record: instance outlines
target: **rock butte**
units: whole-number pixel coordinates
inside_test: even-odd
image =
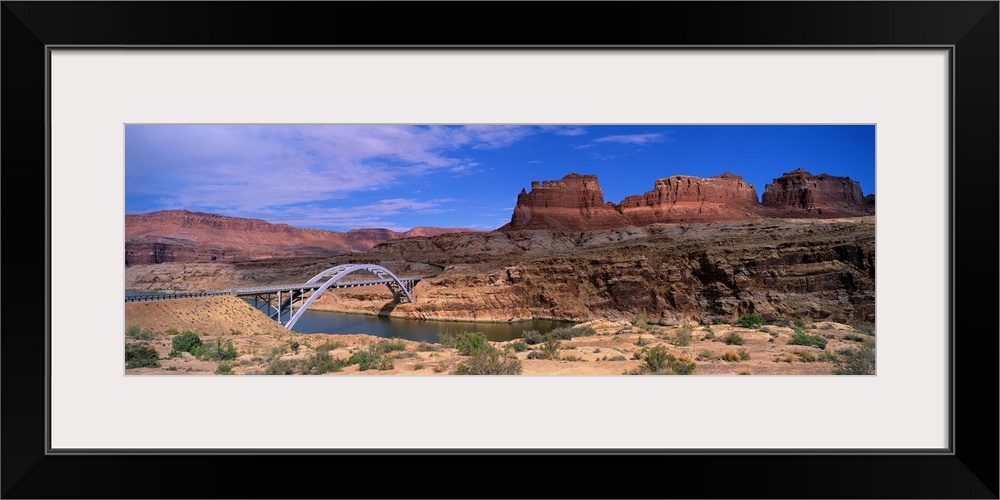
[[[766,186],[762,202],[758,202],[755,188],[740,176],[728,172],[708,178],[679,175],[655,180],[654,189],[641,195],[628,196],[619,204],[605,202],[596,176],[572,173],[558,180],[531,183],[531,191],[521,190],[510,223],[500,227],[501,231],[528,229],[572,230],[596,230],[648,225],[658,223],[732,221],[767,218],[826,218],[874,215],[874,195],[865,198],[857,181],[823,174],[814,176],[800,168],[785,174]]]

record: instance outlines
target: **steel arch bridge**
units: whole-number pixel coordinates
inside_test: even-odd
[[[413,299],[410,292],[415,280],[401,280],[389,270],[381,266],[369,264],[346,264],[330,268],[318,274],[305,283],[305,285],[314,285],[326,280],[302,305],[292,316],[284,326],[290,330],[301,316],[318,297],[325,291],[349,274],[359,271],[367,271],[374,275],[391,290],[394,296],[395,300],[401,303],[412,303]],[[289,297],[287,307],[291,308],[293,299]],[[280,313],[284,308],[285,304],[279,307],[279,324],[280,322]]]
[[[137,302],[224,295],[238,296],[246,300],[253,299],[253,306],[290,330],[311,304],[329,288],[348,288],[364,286],[386,285],[393,294],[396,301],[402,303],[413,303],[412,289],[422,278],[400,278],[384,267],[372,264],[345,264],[332,267],[318,274],[305,283],[278,285],[237,289],[177,293],[173,294],[139,295],[126,296],[125,302]],[[375,279],[346,281],[342,278],[359,271],[364,271],[374,275]],[[294,308],[296,303],[302,304],[298,309]],[[289,319],[283,323],[286,313]]]

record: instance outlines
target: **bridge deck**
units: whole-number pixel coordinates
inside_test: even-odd
[[[324,283],[302,284],[297,283],[233,289],[219,290],[213,290],[167,294],[134,295],[125,297],[125,302],[137,302],[215,296],[247,296],[273,294],[280,292],[294,291],[302,293],[306,291],[313,291],[321,287]],[[368,280],[337,282],[329,286],[329,288],[346,288],[366,286],[385,285],[392,283],[391,279]],[[400,281],[410,284],[418,282],[422,278],[400,278]]]

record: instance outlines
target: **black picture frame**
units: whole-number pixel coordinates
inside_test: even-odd
[[[533,3],[115,2],[6,2],[2,3],[2,159],[8,194],[4,220],[9,237],[2,251],[9,265],[46,272],[44,294],[51,293],[48,270],[47,59],[47,47],[162,46],[463,46],[736,46],[951,47],[953,95],[952,316],[952,447],[948,454],[692,454],[688,455],[495,452],[444,454],[371,453],[345,456],[310,454],[47,454],[47,308],[40,294],[27,301],[20,287],[9,286],[2,350],[2,493],[4,498],[187,497],[297,498],[311,495],[316,481],[327,485],[330,497],[535,497],[892,498],[997,498],[997,343],[995,317],[970,304],[997,305],[998,151],[998,48],[999,2],[676,2],[556,3],[551,11]],[[357,478],[359,470],[380,470],[387,478],[374,486]],[[550,491],[533,491],[523,477],[549,477]],[[580,472],[579,480],[552,474],[556,461]],[[330,468],[330,478],[310,478],[304,473],[317,465]],[[433,477],[413,464],[432,464]],[[573,9],[573,16],[545,14]]]

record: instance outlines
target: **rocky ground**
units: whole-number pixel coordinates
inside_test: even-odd
[[[300,334],[288,331],[234,296],[125,304],[126,329],[125,344],[146,346],[155,350],[155,366],[125,369],[126,374],[168,375],[191,374],[302,374],[306,372],[345,375],[447,375],[476,364],[473,356],[460,354],[459,348],[397,339],[385,339],[359,334]],[[498,360],[509,366],[519,365],[521,375],[618,375],[649,372],[651,353],[662,352],[691,368],[692,375],[788,375],[829,374],[865,343],[874,341],[873,332],[833,322],[781,326],[770,325],[748,328],[727,324],[704,325],[684,324],[662,326],[647,324],[641,317],[628,321],[591,320],[564,332],[566,339],[530,343],[532,339],[489,343]],[[186,331],[197,333],[204,345],[232,346],[232,359],[214,359],[211,350],[198,356],[185,352],[171,356],[173,340]],[[376,352],[383,363],[363,371],[360,363],[349,364],[348,360],[370,351],[375,346],[381,346]],[[794,338],[824,345],[795,345]]]

